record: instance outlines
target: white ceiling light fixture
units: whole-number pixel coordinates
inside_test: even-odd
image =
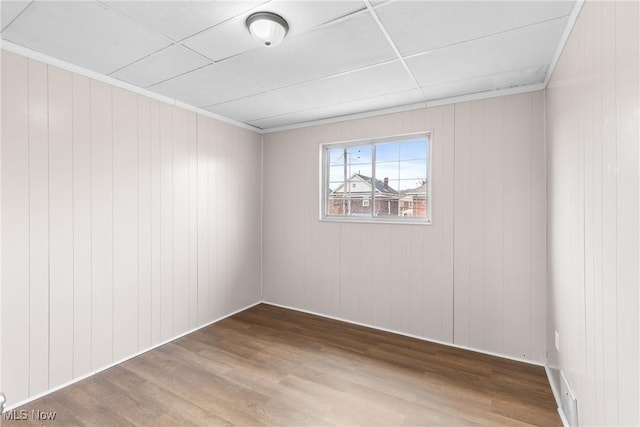
[[[256,12],[248,17],[246,21],[246,25],[254,40],[262,46],[270,47],[274,47],[280,44],[287,33],[289,28],[289,26],[285,19],[278,15],[270,12]]]

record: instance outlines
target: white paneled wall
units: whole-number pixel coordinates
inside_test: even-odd
[[[454,337],[457,344],[538,362],[545,362],[546,238],[546,190],[543,124],[543,92],[496,98],[455,105],[455,161],[454,288],[455,292]]]
[[[450,190],[453,182],[453,106],[448,106],[322,126],[265,135],[264,152],[264,267],[263,274],[264,300],[310,311],[450,342],[453,337],[452,309],[453,287],[453,194]],[[434,169],[433,173],[434,205],[433,226],[329,223],[318,222],[319,143],[423,131],[434,130]]]
[[[2,52],[2,216],[1,387],[11,405],[95,371],[260,300],[261,243],[261,139],[260,135],[10,53]]]
[[[548,273],[549,278],[547,347],[554,385],[559,386],[559,371],[564,372],[578,400],[580,425],[640,425],[638,293],[639,289],[639,211],[638,207],[640,118],[639,91],[640,59],[640,5],[636,2],[587,2],[584,6],[552,77],[546,93],[547,153],[549,190],[548,217],[549,228]],[[555,330],[560,333],[560,346],[557,352],[554,341]]]
[[[542,92],[537,92],[468,103],[419,110],[264,135],[264,300],[271,302],[441,341],[543,363],[545,346],[545,190]],[[323,143],[419,132],[433,130],[433,226],[411,225],[328,223],[318,221],[319,144]]]

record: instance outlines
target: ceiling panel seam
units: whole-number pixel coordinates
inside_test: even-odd
[[[556,17],[534,23],[521,26],[510,29],[465,40],[442,46],[437,47],[432,49],[411,54],[403,57],[405,59],[410,59],[442,50],[472,42],[474,41],[481,40],[516,31],[559,20],[566,19],[568,15],[564,15]]]
[[[0,34],[10,27],[11,25],[23,15],[28,8],[32,6],[35,0],[32,0],[28,5],[24,7],[24,9],[8,23],[5,27],[1,29]]]
[[[371,4],[369,0],[363,0],[367,8],[371,15],[386,39],[404,68],[411,78],[415,84],[417,89],[421,92],[426,102],[427,96],[414,75],[406,63],[402,55],[384,26],[380,20],[376,12]]]
[[[416,89],[407,89],[399,92],[391,92],[379,95],[376,95],[347,101],[329,104],[320,105],[308,108],[298,109],[294,111],[285,113],[278,114],[270,116],[259,117],[246,120],[245,122],[250,122],[262,120],[272,119],[289,116],[293,114],[300,113],[309,112],[330,106],[337,106],[346,105],[354,102],[363,101],[369,100],[393,94],[405,93],[410,92]]]
[[[183,38],[176,42],[181,44],[191,38],[201,34],[215,27],[226,23],[232,20],[236,19],[240,16],[247,13],[250,14],[258,9],[262,8],[266,4],[270,2],[267,0],[246,11],[241,12],[210,26],[198,31]]]
[[[209,108],[255,96],[270,93],[274,93],[278,91],[291,88],[302,85],[321,81],[346,75],[391,63],[398,61],[397,58],[385,61],[350,70],[332,74],[318,78],[310,79],[269,89],[259,93],[244,96],[228,101],[221,102],[203,107],[204,108]],[[217,64],[222,66],[224,64]],[[254,82],[255,84],[259,84]]]

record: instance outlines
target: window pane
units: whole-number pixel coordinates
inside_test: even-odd
[[[344,155],[343,157],[344,152],[343,149],[328,149],[327,152],[328,159],[329,161],[329,165],[340,165],[344,163]]]
[[[428,149],[427,139],[423,139],[419,139],[403,142],[399,144],[400,160],[423,159],[427,157]]]
[[[367,218],[382,217],[400,219],[407,217],[428,218],[428,177],[429,137],[412,137],[391,142],[371,142],[357,146],[327,147],[325,152],[327,165],[324,174],[326,192],[325,211],[327,216],[343,216]],[[374,150],[376,162],[374,170],[373,157]]]
[[[328,197],[327,214],[332,215],[361,216],[365,216],[370,217],[371,211],[371,178],[357,174],[353,174],[347,181],[346,186],[344,181],[329,183],[330,193]]]
[[[422,180],[426,179],[427,173],[427,169],[426,159],[418,160],[399,161],[400,179],[407,179]]]
[[[371,158],[372,148],[369,144],[364,146],[357,146],[341,148],[330,148],[326,151],[328,152],[329,165],[345,165],[345,151],[346,153],[347,164],[371,164]]]
[[[346,175],[347,181],[351,177],[355,175],[362,175],[367,177],[371,177],[372,173],[371,168],[371,164],[364,165],[347,165]],[[345,178],[345,170],[344,166],[330,166],[329,177],[330,182],[344,182]]]
[[[401,193],[399,210],[401,215],[407,217],[427,217],[428,209],[428,198],[427,191],[428,187],[426,179],[419,182],[413,180],[401,180],[399,185]]]
[[[391,216],[395,217],[398,216],[398,208],[399,194],[398,190],[399,181],[396,179],[384,179],[376,181],[376,185],[374,209],[374,216]]]
[[[390,180],[396,180],[400,179],[400,174],[399,165],[397,161],[395,162],[376,162],[376,169],[375,173],[376,177],[380,180],[384,180],[384,178],[388,178]]]
[[[381,162],[398,161],[400,158],[400,145],[395,142],[391,143],[382,143],[376,144],[376,161]]]
[[[384,216],[389,217],[398,217],[398,209],[399,197],[388,197],[375,197],[375,208],[374,215],[380,217]]]

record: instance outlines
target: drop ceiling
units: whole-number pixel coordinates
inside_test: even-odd
[[[261,129],[268,129],[473,94],[488,94],[510,88],[535,88],[544,82],[570,23],[575,1],[248,1],[3,1],[1,5],[1,38],[13,44],[123,81],[173,99]],[[281,14],[289,23],[291,30],[281,45],[266,49],[255,44],[245,26],[246,17],[257,11],[269,11]]]

